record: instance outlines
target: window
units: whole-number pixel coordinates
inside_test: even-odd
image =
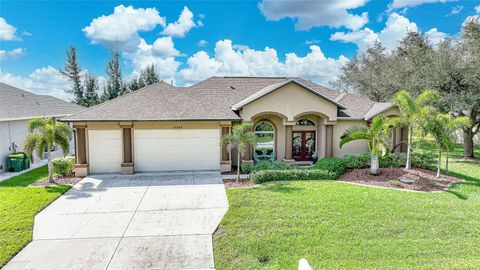
[[[273,126],[270,122],[266,121],[260,121],[255,127],[254,131],[257,137],[257,143],[255,149],[256,154],[261,155],[270,155],[273,153],[275,144],[275,131]]]
[[[303,126],[315,126],[315,123],[312,121],[308,119],[301,119],[297,121],[296,124],[296,125]]]

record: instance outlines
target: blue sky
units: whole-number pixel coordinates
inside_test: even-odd
[[[179,85],[187,85],[215,75],[270,76],[301,76],[325,85],[337,77],[342,66],[358,53],[363,51],[376,40],[381,41],[391,50],[408,30],[429,33],[431,42],[436,43],[445,38],[457,36],[461,26],[469,16],[480,16],[480,1],[414,0],[371,1],[365,0],[321,1],[262,1],[129,1],[24,1],[1,1],[0,9],[0,81],[17,86],[36,93],[50,94],[66,99],[70,98],[63,91],[69,84],[56,70],[62,67],[66,57],[65,52],[69,46],[76,46],[82,68],[96,74],[102,82],[105,75],[105,66],[110,56],[109,50],[116,47],[121,51],[124,76],[128,79],[133,77],[146,65],[153,63],[157,66],[163,79]]]

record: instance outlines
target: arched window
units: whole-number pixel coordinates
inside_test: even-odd
[[[275,131],[273,125],[268,121],[263,120],[265,121],[261,121],[255,125],[254,132],[256,134],[257,138],[257,143],[255,148],[255,152],[259,155],[264,155],[268,154],[269,155],[273,153],[274,152],[275,142]]]
[[[303,126],[315,126],[315,123],[312,121],[308,119],[301,119],[297,121],[296,124],[296,125]]]

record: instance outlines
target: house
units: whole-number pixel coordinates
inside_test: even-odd
[[[361,141],[353,142],[339,149],[339,140],[344,131],[353,125],[367,125],[374,116],[382,113],[389,116],[398,115],[398,111],[391,103],[377,103],[351,94],[338,92],[300,78],[274,77],[213,77],[188,87],[175,87],[163,82],[154,84],[62,119],[61,121],[72,122],[76,132],[76,173],[83,176],[92,173],[119,173],[130,174],[136,172],[184,170],[214,170],[229,171],[236,163],[236,150],[220,144],[222,137],[230,133],[233,126],[244,121],[254,123],[254,131],[258,137],[258,144],[242,158],[248,162],[266,157],[282,161],[308,161],[316,157],[320,158],[368,151],[367,144]],[[405,132],[399,129],[394,132],[391,144],[395,146],[405,139]]]
[[[48,95],[39,95],[28,92],[0,82],[0,173],[7,171],[7,156],[15,147],[17,151],[22,151],[24,138],[28,133],[27,123],[30,119],[42,117],[51,117],[58,118],[82,111],[85,108]],[[62,155],[61,150],[54,149],[53,156],[58,156]],[[39,160],[36,156],[33,160],[37,161]],[[74,144],[72,139],[72,148]]]

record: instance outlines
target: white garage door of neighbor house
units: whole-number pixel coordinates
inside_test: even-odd
[[[121,130],[88,130],[89,152],[89,164],[91,173],[113,173],[121,171],[122,155],[122,135]]]
[[[154,130],[142,130],[136,129],[134,132],[134,157],[135,171],[160,171],[183,170],[218,170],[220,166],[220,133],[219,129],[176,129]]]

